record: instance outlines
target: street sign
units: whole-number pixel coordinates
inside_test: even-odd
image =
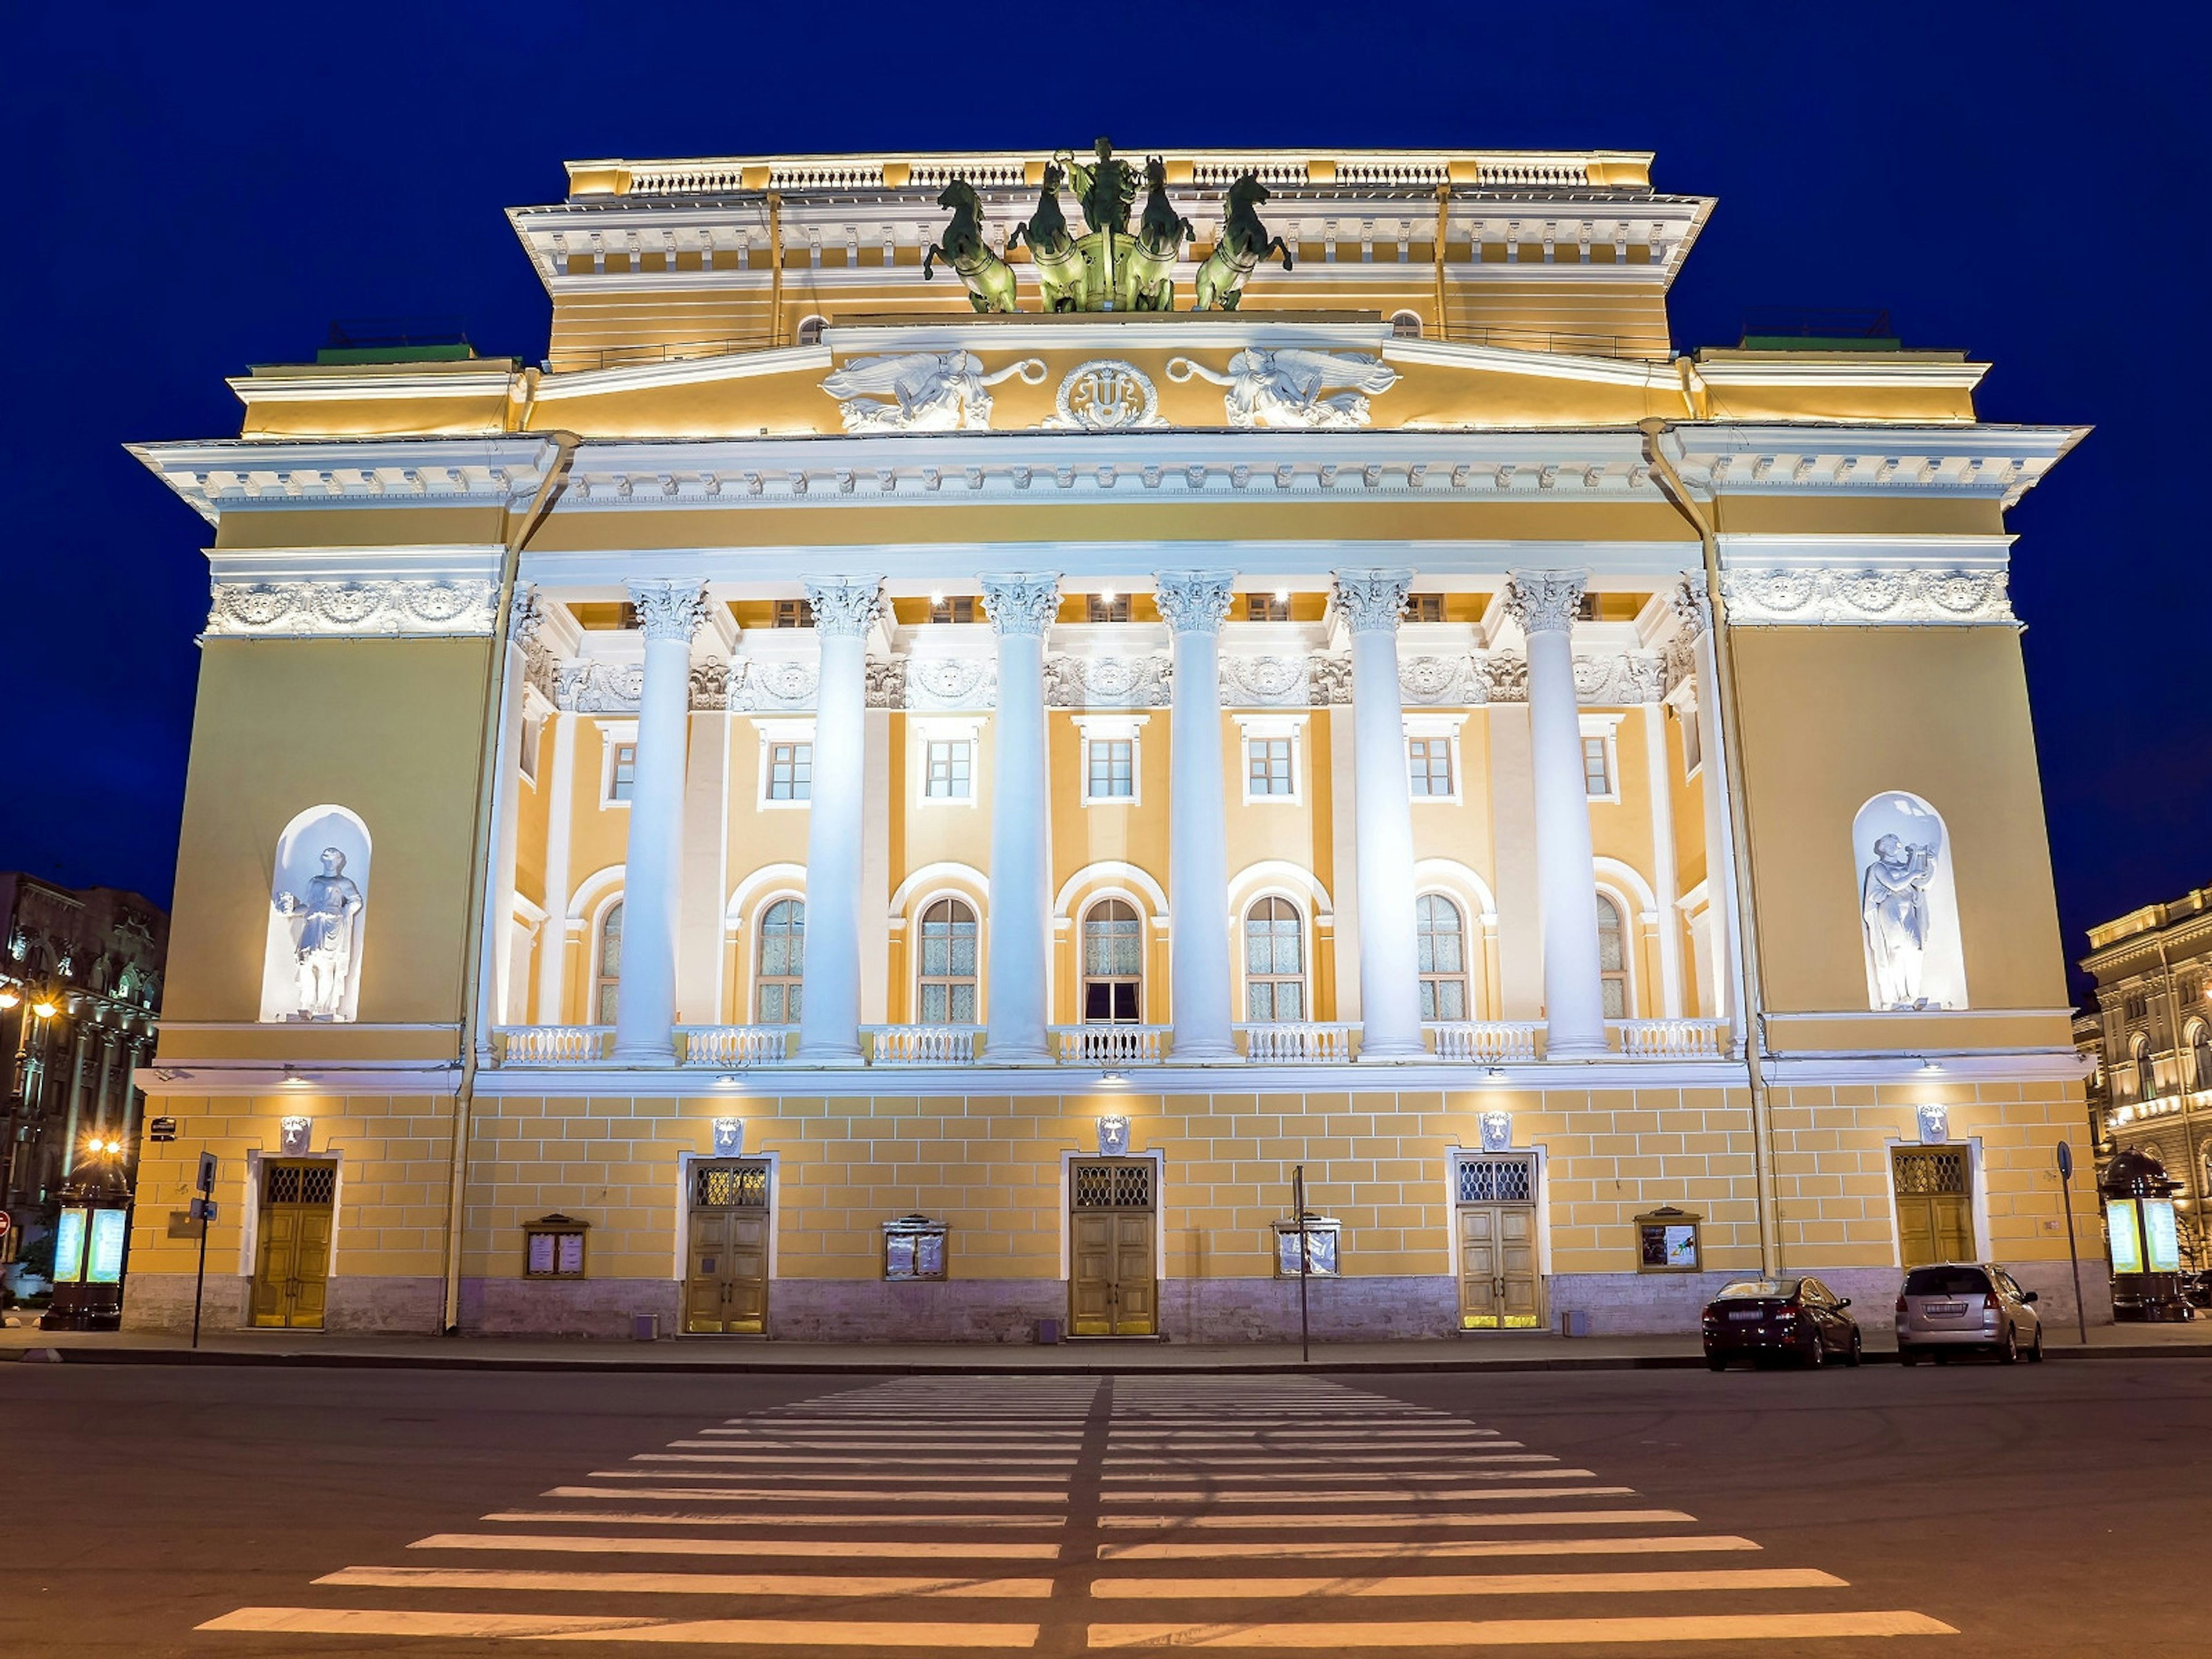
[[[0,1237],[4,1237],[13,1227],[12,1215],[3,1209],[0,1209]]]
[[[158,1143],[175,1141],[177,1132],[177,1119],[167,1116],[159,1116],[149,1120],[148,1127],[149,1139]]]
[[[2074,1170],[2074,1161],[2069,1142],[2061,1139],[2056,1148],[2057,1165],[2062,1185],[2062,1201],[2064,1207],[2070,1264],[2076,1305],[2077,1334],[2083,1346],[2087,1346],[2086,1311],[2082,1302],[2078,1249],[2070,1200],[2070,1178]]]
[[[211,1196],[215,1187],[217,1161],[214,1154],[203,1151],[199,1155],[195,1189],[204,1196]]]
[[[213,1153],[203,1150],[199,1154],[195,1187],[198,1196],[192,1201],[191,1214],[200,1221],[198,1263],[196,1272],[191,1346],[196,1351],[200,1332],[209,1226],[215,1218],[216,1206],[212,1200],[218,1162]]]
[[[188,1215],[190,1219],[204,1223],[216,1220],[219,1206],[215,1200],[197,1198],[191,1200]]]
[[[2057,1146],[2057,1166],[2062,1181],[2069,1181],[2074,1170],[2074,1161],[2069,1142],[2062,1139]]]

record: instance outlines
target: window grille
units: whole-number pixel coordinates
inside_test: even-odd
[[[334,1202],[337,1166],[332,1161],[306,1164],[270,1164],[264,1167],[264,1200],[270,1204],[292,1204],[327,1206]]]
[[[769,1165],[763,1162],[696,1166],[693,1171],[693,1206],[702,1209],[766,1208],[769,1201]]]
[[[1966,1150],[1961,1146],[1897,1151],[1893,1156],[1895,1189],[1899,1194],[1965,1194],[1968,1190]]]
[[[1456,1168],[1456,1201],[1464,1204],[1534,1201],[1534,1159],[1529,1158],[1477,1157],[1461,1159]]]
[[[1146,1211],[1152,1209],[1153,1164],[1149,1160],[1122,1163],[1079,1161],[1072,1166],[1072,1191],[1073,1207],[1085,1210],[1109,1209]]]

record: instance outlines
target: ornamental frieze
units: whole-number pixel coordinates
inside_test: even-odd
[[[1729,623],[1740,625],[1823,624],[2013,624],[2016,620],[2009,603],[2005,573],[2000,570],[1894,568],[1844,569],[1794,568],[1723,572],[1721,586]]]
[[[728,707],[733,711],[751,713],[771,712],[783,713],[811,711],[814,708],[818,684],[818,670],[812,665],[802,662],[741,658],[732,662]]]
[[[214,583],[206,632],[210,636],[363,636],[488,635],[494,629],[497,589],[490,580],[392,580],[389,581]]]
[[[991,708],[995,706],[997,688],[996,663],[986,659],[959,657],[910,657],[904,659],[904,707],[913,710],[945,711]]]
[[[638,710],[644,676],[643,665],[590,660],[574,660],[561,664],[556,672],[553,701],[556,708],[566,712],[596,714],[635,714]]]
[[[1305,656],[1224,656],[1219,662],[1220,699],[1225,706],[1259,707],[1304,707],[1313,702],[1311,659]]]
[[[1171,694],[1171,660],[1163,654],[1126,658],[1050,655],[1045,659],[1043,673],[1046,706],[1057,708],[1104,708],[1168,706]]]

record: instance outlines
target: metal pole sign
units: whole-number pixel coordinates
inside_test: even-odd
[[[2070,1178],[2075,1166],[2069,1142],[2063,1139],[2057,1146],[2057,1165],[2062,1184],[2062,1197],[2064,1206],[2077,1316],[2077,1329],[2081,1344],[2087,1346],[2086,1315],[2082,1302],[2077,1243],[2070,1202]]]
[[[199,1243],[191,1347],[196,1351],[200,1332],[208,1231],[217,1210],[212,1197],[218,1164],[214,1154],[204,1151],[199,1154],[195,1196],[190,1205],[190,1215],[199,1223]]]
[[[1310,1273],[1310,1237],[1306,1223],[1306,1206],[1302,1164],[1293,1167],[1293,1209],[1299,1241],[1299,1298],[1301,1325],[1301,1363],[1310,1363],[1310,1330],[1307,1282]]]

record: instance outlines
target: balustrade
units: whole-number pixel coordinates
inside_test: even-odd
[[[1488,1065],[1534,1061],[1536,1058],[1541,1022],[1474,1021],[1429,1023],[1425,1029],[1431,1034],[1434,1055],[1438,1060]]]
[[[1360,1028],[1350,1024],[1272,1023],[1237,1024],[1232,1029],[1243,1038],[1245,1059],[1255,1063],[1346,1063],[1352,1059],[1352,1034]]]
[[[502,1066],[556,1065],[587,1064],[602,1060],[612,1028],[592,1026],[526,1026],[494,1029],[492,1033],[495,1063]]]
[[[967,1066],[976,1061],[978,1044],[983,1028],[979,1025],[866,1025],[859,1029],[866,1042],[867,1062],[872,1066]]]
[[[1632,1059],[1716,1059],[1723,1057],[1724,1022],[1698,1019],[1662,1019],[1607,1020],[1607,1029],[1617,1036],[1620,1054]]]
[[[1050,1028],[1055,1058],[1060,1064],[1115,1066],[1158,1064],[1166,1057],[1171,1028],[1164,1025],[1085,1024]]]
[[[692,1026],[675,1028],[681,1063],[687,1066],[730,1068],[781,1064],[787,1059],[798,1028],[794,1025],[763,1025],[756,1026]]]

